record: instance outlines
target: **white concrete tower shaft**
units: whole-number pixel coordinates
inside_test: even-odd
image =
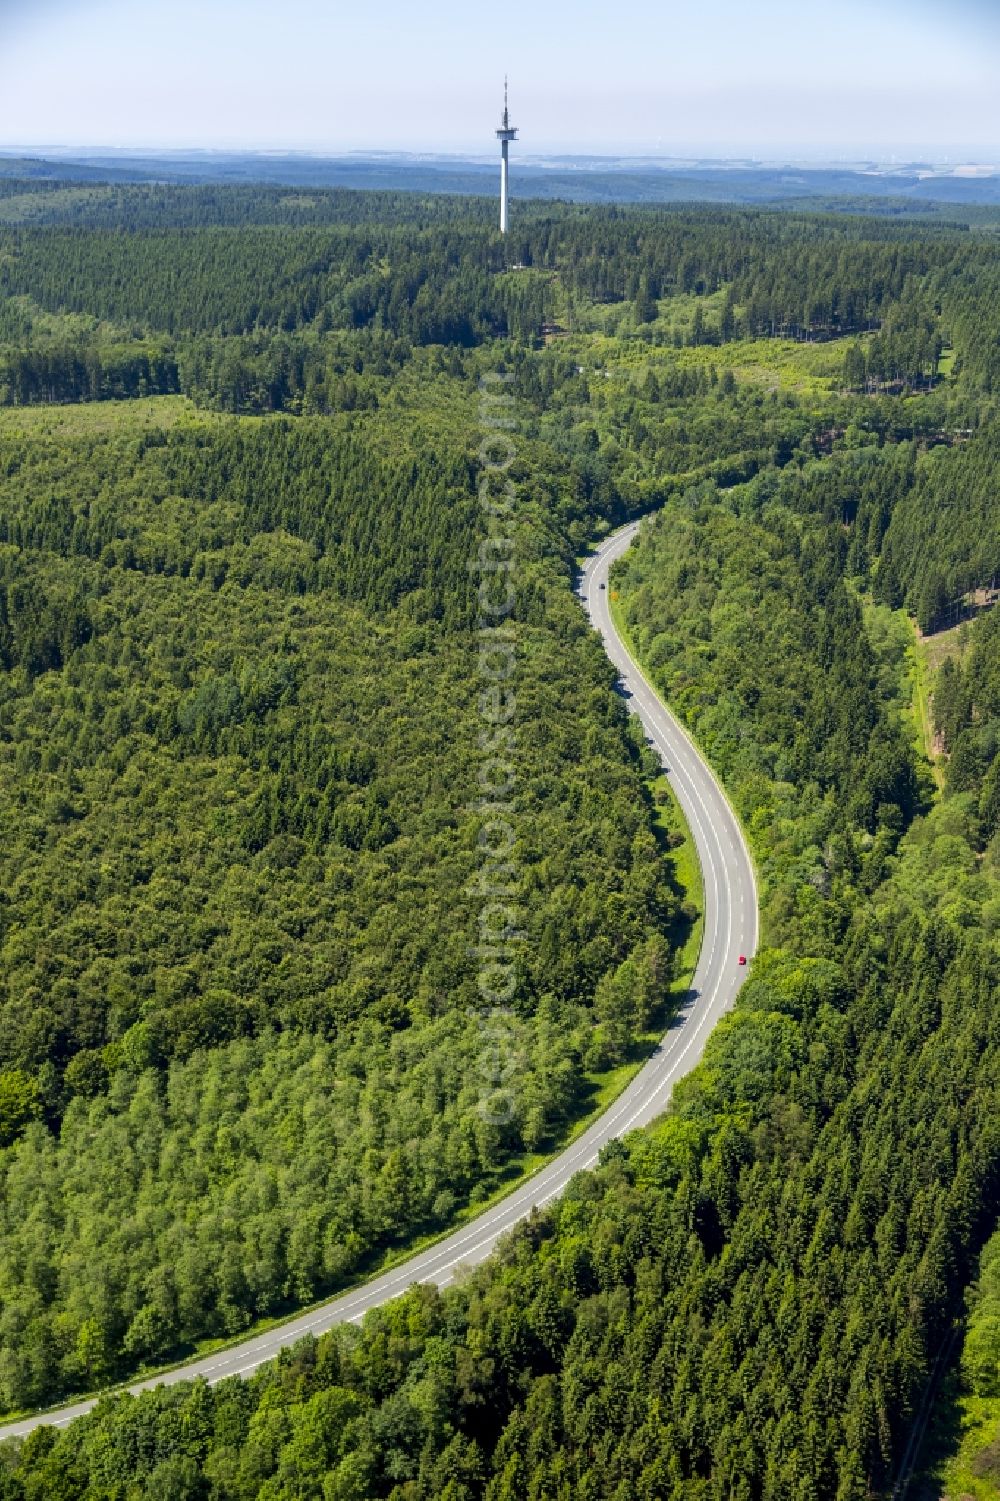
[[[504,98],[504,108],[501,126],[497,129],[496,134],[501,143],[500,217],[500,230],[502,234],[507,234],[509,226],[509,141],[517,139],[518,130],[510,125],[507,95],[507,81],[505,77]]]
[[[504,137],[501,146],[500,214],[500,230],[502,234],[507,234],[509,223],[509,141]]]

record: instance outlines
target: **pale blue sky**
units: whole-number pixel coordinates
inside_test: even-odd
[[[526,154],[557,151],[782,156],[928,154],[986,158],[1000,154],[1000,109],[996,84],[1000,62],[1000,1],[786,0],[687,0],[513,0],[505,7],[440,0],[345,3],[341,0],[72,0],[0,0],[0,145],[196,146],[326,150],[490,151],[504,70],[510,71],[512,110]]]

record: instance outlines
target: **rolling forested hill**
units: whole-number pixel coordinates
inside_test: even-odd
[[[377,452],[383,437],[319,425],[185,419],[132,434],[126,407],[107,429],[53,435],[44,423],[7,424],[1,524],[4,793],[0,1119],[4,1142],[3,1367],[7,1405],[37,1400],[314,1296],[355,1269],[374,1247],[440,1223],[519,1155],[550,1143],[587,1104],[587,1070],[615,1067],[670,988],[667,937],[679,905],[654,842],[638,761],[600,655],[559,580],[558,536],[543,519],[526,558],[519,701],[539,728],[522,756],[524,958],[503,1045],[524,1069],[516,1116],[492,1129],[478,1111],[475,928],[477,711],[472,603],[475,495],[470,457],[447,440],[408,455],[397,423],[391,460]],[[647,986],[603,1041],[593,1006],[602,981],[630,962],[651,967]]]
[[[690,905],[647,777],[652,768],[568,587],[576,557],[618,519],[655,510],[612,588],[637,654],[724,777],[758,857],[766,945],[736,1008],[660,1124],[627,1140],[458,1290],[418,1292],[240,1382],[109,1401],[62,1434],[48,1428],[0,1456],[0,1495],[19,1497],[659,1497],[858,1501],[887,1489],[1000,1209],[1000,799],[997,615],[986,607],[1000,569],[995,248],[990,227],[757,212],[527,207],[505,248],[474,204],[331,192],[300,222],[286,195],[249,190],[124,188],[81,205],[74,226],[45,223],[48,188],[31,223],[0,230],[0,972],[0,1403],[13,1410],[100,1385],[307,1301],[492,1194],[616,1087],[667,1010]],[[484,1083],[475,968],[478,764],[476,555],[485,535],[480,380],[512,376],[517,743],[519,970],[493,1074]],[[498,1120],[481,1102],[514,1073],[516,1108]],[[979,1314],[965,1368],[988,1361],[992,1326]]]

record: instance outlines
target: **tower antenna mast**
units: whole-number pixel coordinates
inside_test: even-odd
[[[501,126],[497,129],[496,134],[501,143],[500,221],[500,232],[506,235],[509,225],[509,163],[508,152],[509,142],[517,139],[518,130],[510,124],[508,105],[508,81],[505,75],[504,88],[504,108]]]

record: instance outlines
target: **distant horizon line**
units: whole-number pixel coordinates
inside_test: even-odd
[[[773,154],[712,150],[671,153],[630,148],[615,152],[556,149],[517,153],[519,165],[541,167],[551,164],[641,165],[686,170],[722,167],[756,170],[778,167],[878,170],[937,170],[1000,173],[1000,144],[994,147],[913,149],[882,152],[847,151],[842,148],[793,148]],[[111,146],[92,143],[75,145],[64,143],[16,142],[0,144],[0,157],[54,158],[68,161],[112,157],[124,160],[140,158],[176,159],[233,157],[290,158],[320,161],[384,159],[494,166],[494,155],[488,148],[457,150],[387,147],[297,147],[222,145],[148,145]]]

